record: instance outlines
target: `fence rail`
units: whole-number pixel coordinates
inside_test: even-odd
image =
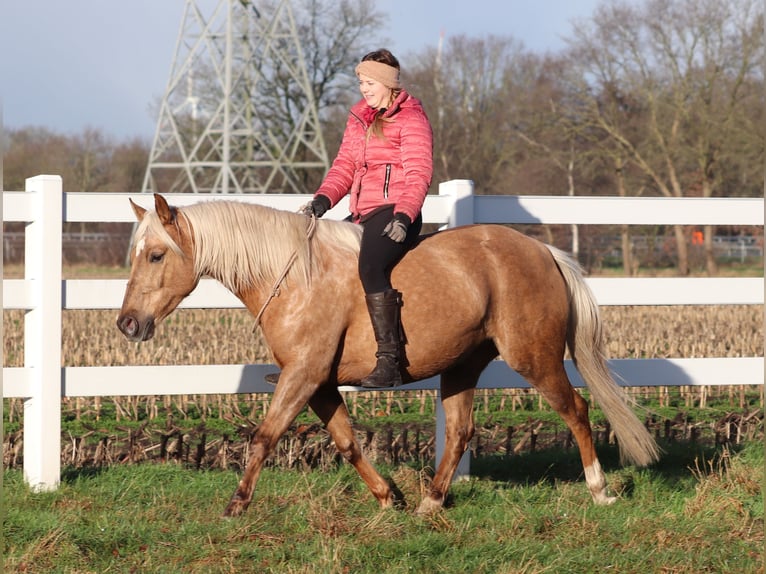
[[[217,365],[197,366],[61,367],[61,314],[63,309],[117,309],[121,304],[126,280],[61,280],[62,222],[134,222],[127,198],[148,206],[151,197],[139,194],[62,193],[61,177],[43,175],[28,179],[25,192],[3,192],[3,221],[25,222],[25,279],[3,281],[3,308],[25,309],[25,367],[3,369],[3,396],[24,398],[24,476],[30,486],[39,490],[56,489],[60,475],[61,396],[93,396],[209,394],[270,392],[274,389],[263,382],[263,375],[276,370],[273,365]],[[742,199],[491,196],[475,196],[469,180],[455,180],[439,184],[439,195],[428,196],[423,211],[424,222],[452,226],[474,223],[505,223],[742,225],[763,226],[763,199]],[[762,304],[765,295],[762,278],[588,278],[600,305],[683,305]],[[609,365],[625,386],[722,385],[763,384],[763,359],[759,357],[722,358],[613,360]],[[310,195],[211,195],[169,194],[171,204],[184,205],[210,199],[235,199],[293,211],[310,199]],[[204,280],[180,306],[188,308],[230,308],[243,306],[234,296],[213,280]],[[487,367],[479,382],[479,388],[525,388],[528,383],[498,360]],[[401,387],[405,390],[438,389],[440,379],[436,377]],[[443,412],[437,408],[437,459],[443,450]],[[328,218],[342,219],[348,211],[346,201],[326,214]],[[584,385],[570,362],[566,368],[575,387]],[[467,473],[466,458],[457,474]],[[356,387],[341,387],[345,391],[355,391]]]

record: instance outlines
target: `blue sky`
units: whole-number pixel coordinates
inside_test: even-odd
[[[169,73],[179,27],[185,4],[183,0],[8,0],[0,7],[0,99],[5,127],[43,126],[59,132],[76,133],[87,127],[97,128],[119,140],[136,136],[151,140],[156,120],[150,112],[151,104],[161,98]],[[482,37],[490,34],[513,37],[530,50],[557,52],[565,46],[562,38],[570,35],[572,19],[588,19],[601,0],[377,0],[378,9],[389,14],[389,26],[380,33],[390,40],[389,47],[401,58],[428,45],[436,46],[441,32],[447,37],[458,35]],[[197,0],[200,6],[214,6],[217,0]]]

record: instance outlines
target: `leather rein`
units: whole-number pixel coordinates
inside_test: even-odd
[[[298,256],[297,248],[292,254],[279,277],[275,281],[268,296],[257,314],[255,318],[255,323],[253,329],[254,333],[260,325],[261,318],[272,299],[279,296],[281,284],[284,280]],[[306,234],[309,245],[315,233],[317,222],[317,215],[311,214],[309,223]]]

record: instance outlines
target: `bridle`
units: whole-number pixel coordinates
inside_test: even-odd
[[[261,318],[272,299],[279,296],[281,284],[284,280],[298,256],[297,248],[292,254],[279,277],[275,281],[268,296],[256,316],[253,331],[254,333],[260,325]],[[311,214],[308,227],[306,233],[309,246],[315,233],[317,222],[317,215]]]

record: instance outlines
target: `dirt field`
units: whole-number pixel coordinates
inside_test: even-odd
[[[71,310],[63,312],[63,365],[68,366],[92,365],[189,364],[232,364],[270,362],[268,351],[257,333],[253,333],[253,317],[245,310],[182,310],[175,312],[160,326],[153,340],[140,344],[128,343],[114,325],[116,310]],[[633,307],[605,307],[601,309],[609,355],[613,358],[718,357],[762,356],[764,347],[763,306],[673,306]],[[7,310],[4,314],[4,366],[23,366],[23,311]]]

